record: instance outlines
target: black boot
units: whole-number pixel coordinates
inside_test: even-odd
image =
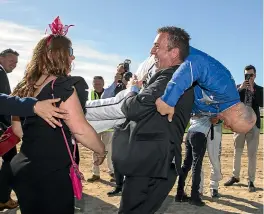
[[[256,190],[256,189],[253,182],[251,181],[249,181],[248,184],[248,188],[249,192],[255,192]]]
[[[121,191],[122,193],[122,187],[116,187],[116,188],[106,194],[110,197],[111,196],[113,196],[118,195]]]
[[[189,198],[185,192],[181,190],[177,190],[177,193],[175,197],[175,202],[186,202],[190,199]]]
[[[204,206],[205,205],[205,201],[204,203],[200,197],[198,198],[194,198],[196,199],[190,198],[189,202],[191,205],[200,206]]]
[[[219,198],[220,196],[217,189],[211,189],[211,197],[214,198]]]
[[[230,180],[228,180],[225,184],[224,182],[224,186],[231,186],[235,183],[238,183],[240,180],[234,177],[231,177]]]

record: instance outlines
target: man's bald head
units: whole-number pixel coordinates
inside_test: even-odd
[[[223,121],[224,119],[224,125],[228,128],[230,128],[233,132],[242,133],[246,133],[252,129],[256,123],[256,115],[254,111],[251,107],[245,105],[245,104],[241,102],[233,106],[219,114],[220,117]]]

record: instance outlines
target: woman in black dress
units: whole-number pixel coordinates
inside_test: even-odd
[[[69,175],[70,159],[60,127],[54,128],[50,127],[44,120],[39,117],[35,116],[23,118],[13,117],[12,127],[15,134],[22,138],[22,145],[19,153],[13,159],[11,163],[11,167],[13,175],[13,188],[18,198],[22,214],[74,214],[74,197],[72,185]],[[72,136],[78,142],[97,153],[99,158],[98,165],[102,163],[105,156],[105,150],[104,145],[98,137],[95,131],[88,123],[85,118],[83,110],[88,96],[87,91],[88,87],[85,81],[82,77],[73,77],[69,76],[72,61],[74,60],[73,50],[71,42],[67,37],[59,34],[52,34],[40,40],[34,50],[32,58],[27,67],[27,70],[23,79],[16,87],[13,94],[23,97],[33,96],[39,100],[43,100],[52,98],[52,92],[51,83],[55,80],[53,92],[56,98],[61,98],[60,108],[67,109],[69,116],[67,120],[62,121],[63,127],[72,153],[73,151]]]

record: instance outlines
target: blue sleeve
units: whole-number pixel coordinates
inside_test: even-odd
[[[101,99],[103,99],[113,97],[115,96],[114,91],[116,87],[116,85],[114,81],[108,88],[104,89],[104,91],[101,97]]]
[[[9,96],[5,94],[0,94],[0,114],[5,115],[10,115],[26,117],[29,116],[35,116],[33,108],[37,101],[37,99],[33,98],[21,98],[14,96]]]
[[[200,76],[199,68],[199,64],[193,60],[188,59],[190,60],[185,60],[175,72],[172,77],[172,78],[167,85],[164,94],[161,98],[165,103],[172,107],[174,107],[177,103],[179,99],[184,92],[186,90],[190,87],[192,86],[193,82],[195,82]]]

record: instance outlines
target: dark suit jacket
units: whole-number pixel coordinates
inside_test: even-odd
[[[259,86],[256,84],[254,84],[254,93],[252,103],[252,107],[257,117],[256,124],[257,127],[260,128],[260,114],[259,107],[263,107],[263,87]],[[246,89],[241,89],[243,90],[238,90],[239,92],[241,102],[244,102],[245,98],[245,95]],[[236,86],[239,88],[240,86],[241,85]]]
[[[11,115],[25,117],[29,116],[33,116],[35,115],[33,109],[33,108],[37,101],[37,99],[33,98],[21,98],[14,96],[9,96],[5,94],[0,94],[0,114],[3,115]]]
[[[167,84],[178,66],[176,66],[156,73],[151,79],[147,87],[138,95],[131,93],[124,103],[122,109],[127,119],[126,123],[116,129],[113,138],[113,150],[112,159],[118,171],[127,176],[138,176],[162,178],[167,178],[168,168],[171,164],[173,157],[175,157],[176,169],[179,175],[181,171],[181,145],[185,129],[189,121],[194,99],[193,89],[191,88],[185,92],[175,107],[175,112],[172,123],[168,122],[167,116],[162,116],[157,111],[155,103],[156,99],[162,96]]]
[[[9,81],[6,73],[2,67],[0,65],[0,93],[7,94],[7,95],[11,94],[11,91]],[[11,116],[5,115],[0,115],[0,122],[7,126],[10,126],[11,124]]]

